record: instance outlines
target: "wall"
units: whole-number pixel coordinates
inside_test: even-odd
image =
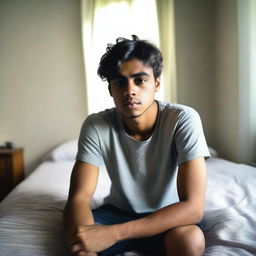
[[[239,160],[239,110],[238,87],[238,39],[237,16],[237,2],[232,0],[217,0],[215,7],[215,71],[216,69],[215,84],[216,97],[215,108],[215,134],[216,138],[214,145],[223,157],[236,161]]]
[[[255,161],[255,143],[256,139],[255,118],[255,74],[253,65],[255,65],[255,43],[255,15],[256,9],[254,0],[175,0],[175,9],[177,65],[178,102],[192,106],[198,110],[202,118],[208,143],[218,151],[221,157],[238,162],[250,162]]]
[[[42,156],[61,142],[78,136],[79,130],[86,113],[84,78],[80,25],[80,10],[79,1],[59,0],[0,0],[0,129],[0,145],[7,141],[13,141],[15,145],[25,149],[25,156],[26,172],[28,173],[39,163]]]
[[[214,133],[214,104],[215,100],[214,63],[214,14],[213,1],[209,0],[195,0],[191,1],[185,0],[175,0],[175,21],[176,39],[177,73],[177,98],[179,103],[191,106],[195,108],[200,113],[208,143],[211,146],[215,140]]]

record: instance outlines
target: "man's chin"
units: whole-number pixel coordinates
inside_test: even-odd
[[[128,119],[134,119],[138,118],[144,114],[144,112],[140,113],[133,113],[127,114],[124,116]]]
[[[142,112],[136,111],[123,111],[121,112],[124,118],[127,119],[135,119],[143,115],[144,112],[140,113]]]
[[[138,115],[132,115],[127,118],[129,119],[135,119],[141,116],[142,114]]]

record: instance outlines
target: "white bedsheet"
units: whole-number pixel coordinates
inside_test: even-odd
[[[208,172],[208,185],[206,203],[206,210],[204,220],[205,226],[206,244],[207,246],[205,255],[210,256],[216,255],[243,256],[256,255],[256,203],[255,199],[256,189],[256,168],[246,165],[233,163],[219,158],[214,158],[207,160]]]
[[[74,162],[45,162],[38,167],[29,177],[13,190],[5,200],[0,205],[0,256],[59,256],[64,256],[68,254],[64,245],[62,215],[68,192],[70,173]],[[256,213],[256,205],[253,197],[256,191],[256,168],[245,165],[240,165],[218,158],[207,159],[208,173],[208,184],[206,202],[206,213],[204,219],[205,232],[207,244],[205,256],[219,256],[223,255],[231,256],[235,255],[240,256],[249,256],[256,255]],[[108,194],[110,183],[104,168],[102,168],[97,189],[91,206],[94,208],[102,204],[104,196]]]

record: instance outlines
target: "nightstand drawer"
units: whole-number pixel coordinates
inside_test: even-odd
[[[23,149],[0,149],[0,200],[2,200],[18,183],[24,179],[24,166],[23,153]]]

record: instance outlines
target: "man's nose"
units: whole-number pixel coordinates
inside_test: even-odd
[[[133,96],[137,94],[137,87],[132,80],[128,80],[127,83],[126,89],[125,92],[125,96]]]

